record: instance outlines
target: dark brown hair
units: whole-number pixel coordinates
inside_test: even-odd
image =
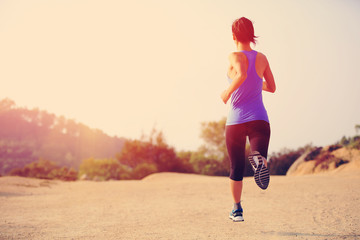
[[[247,42],[251,42],[255,44],[256,44],[256,40],[257,36],[254,35],[254,29],[252,21],[244,17],[242,17],[240,18],[235,20],[232,25],[232,33],[234,34],[237,41],[246,43]]]

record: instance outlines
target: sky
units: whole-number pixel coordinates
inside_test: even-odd
[[[360,49],[360,2],[355,0],[336,1],[332,0],[301,1],[281,0],[271,1],[209,0],[151,0],[118,1],[114,0],[0,0],[0,98],[10,98],[20,107],[37,108],[81,122],[92,128],[97,128],[112,136],[137,139],[144,134],[149,134],[152,128],[162,131],[169,145],[178,150],[195,150],[204,143],[200,136],[201,122],[218,121],[227,115],[230,106],[221,101],[220,94],[228,85],[226,75],[229,54],[236,50],[231,31],[231,24],[235,19],[244,16],[252,20],[258,40],[254,49],[265,54],[269,60],[277,87],[276,93],[263,93],[264,103],[268,113],[272,130],[269,151],[276,152],[286,148],[294,149],[309,144],[320,146],[336,143],[343,136],[355,136],[355,125],[360,123],[360,80],[358,76]]]

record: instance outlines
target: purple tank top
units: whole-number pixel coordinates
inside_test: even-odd
[[[255,62],[257,54],[257,51],[251,50],[253,51],[242,51],[246,56],[248,60],[248,64],[247,77],[240,87],[233,92],[231,96],[231,102],[230,111],[227,120],[226,125],[232,125],[239,124],[256,120],[263,120],[269,122],[267,113],[263,103],[262,96],[262,91],[263,81],[258,75],[255,68]],[[228,77],[228,80],[231,84],[232,80]]]

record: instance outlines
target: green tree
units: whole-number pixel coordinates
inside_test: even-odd
[[[183,163],[177,156],[175,150],[171,147],[167,145],[163,135],[161,131],[159,132],[153,129],[153,130],[148,138],[144,137],[140,140],[130,140],[126,141],[122,150],[117,156],[118,161],[122,164],[130,166],[132,168],[136,168],[138,165],[146,163],[147,164],[155,164],[157,171],[162,172],[168,171],[173,172],[187,172],[189,169]]]
[[[215,176],[213,175],[220,176],[225,176],[229,174],[228,167],[223,164],[223,162],[217,159],[213,156],[209,154],[208,155],[208,150],[204,147],[200,147],[197,151],[192,153],[190,160],[190,162],[192,165],[195,172],[201,174]]]
[[[228,158],[226,145],[225,134],[225,129],[226,119],[225,117],[218,121],[202,122],[201,125],[201,130],[200,137],[205,141],[205,145],[204,145],[200,148],[206,148],[206,154],[211,156],[221,161],[228,162]]]
[[[116,160],[114,159],[100,159],[88,158],[90,159],[85,159],[80,166],[79,171],[79,175],[80,179],[83,175],[87,175],[85,176],[90,179],[95,179],[97,178],[103,180],[108,180],[112,179],[116,180],[125,179],[129,179],[131,175],[131,171],[128,167],[121,164]]]
[[[346,146],[350,143],[350,139],[345,136],[343,136],[340,141],[339,143],[344,146]]]
[[[202,174],[209,175],[220,175],[224,176],[229,174],[229,158],[227,152],[225,136],[225,129],[226,119],[225,117],[218,121],[202,122],[201,125],[201,131],[200,136],[205,142],[191,157],[190,163],[193,165],[195,172]]]
[[[205,144],[200,147],[197,152],[194,152],[190,162],[192,163],[195,171],[202,174],[213,175],[229,175],[230,167],[230,160],[227,151],[225,133],[226,118],[224,117],[218,121],[214,121],[206,122],[201,123],[201,132],[200,137],[204,140]],[[244,176],[253,176],[253,171],[250,164],[246,159],[245,163],[245,167]],[[249,144],[246,144],[245,155],[248,156],[250,149]]]
[[[178,172],[189,173],[194,173],[195,171],[193,166],[194,165],[190,163],[193,152],[191,151],[181,151],[176,153],[179,160],[179,165],[182,166],[178,168],[182,170]]]

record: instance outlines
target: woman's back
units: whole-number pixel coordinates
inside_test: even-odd
[[[264,78],[264,74],[267,67],[269,63],[265,55],[260,52],[257,52],[257,54],[255,64],[255,68],[258,75],[261,79]],[[243,52],[233,52],[229,58],[232,59],[232,58],[236,58],[240,60],[240,64],[243,64],[247,70],[248,68],[248,60],[246,56]],[[234,78],[237,73],[233,65],[233,64],[237,64],[235,63],[231,64],[230,65],[228,71],[228,77],[232,79]]]
[[[242,123],[258,120],[269,122],[268,118],[267,113],[263,104],[262,97],[263,79],[258,75],[263,75],[265,67],[263,66],[263,62],[259,60],[264,55],[259,55],[255,50],[247,51],[243,51],[245,50],[236,53],[240,59],[233,64],[244,64],[243,69],[245,77],[241,85],[232,93],[231,100],[231,108],[227,120],[227,125],[241,124]],[[239,69],[238,65],[230,69],[230,75],[237,74],[235,69]],[[229,80],[230,84],[233,81],[229,75]]]

